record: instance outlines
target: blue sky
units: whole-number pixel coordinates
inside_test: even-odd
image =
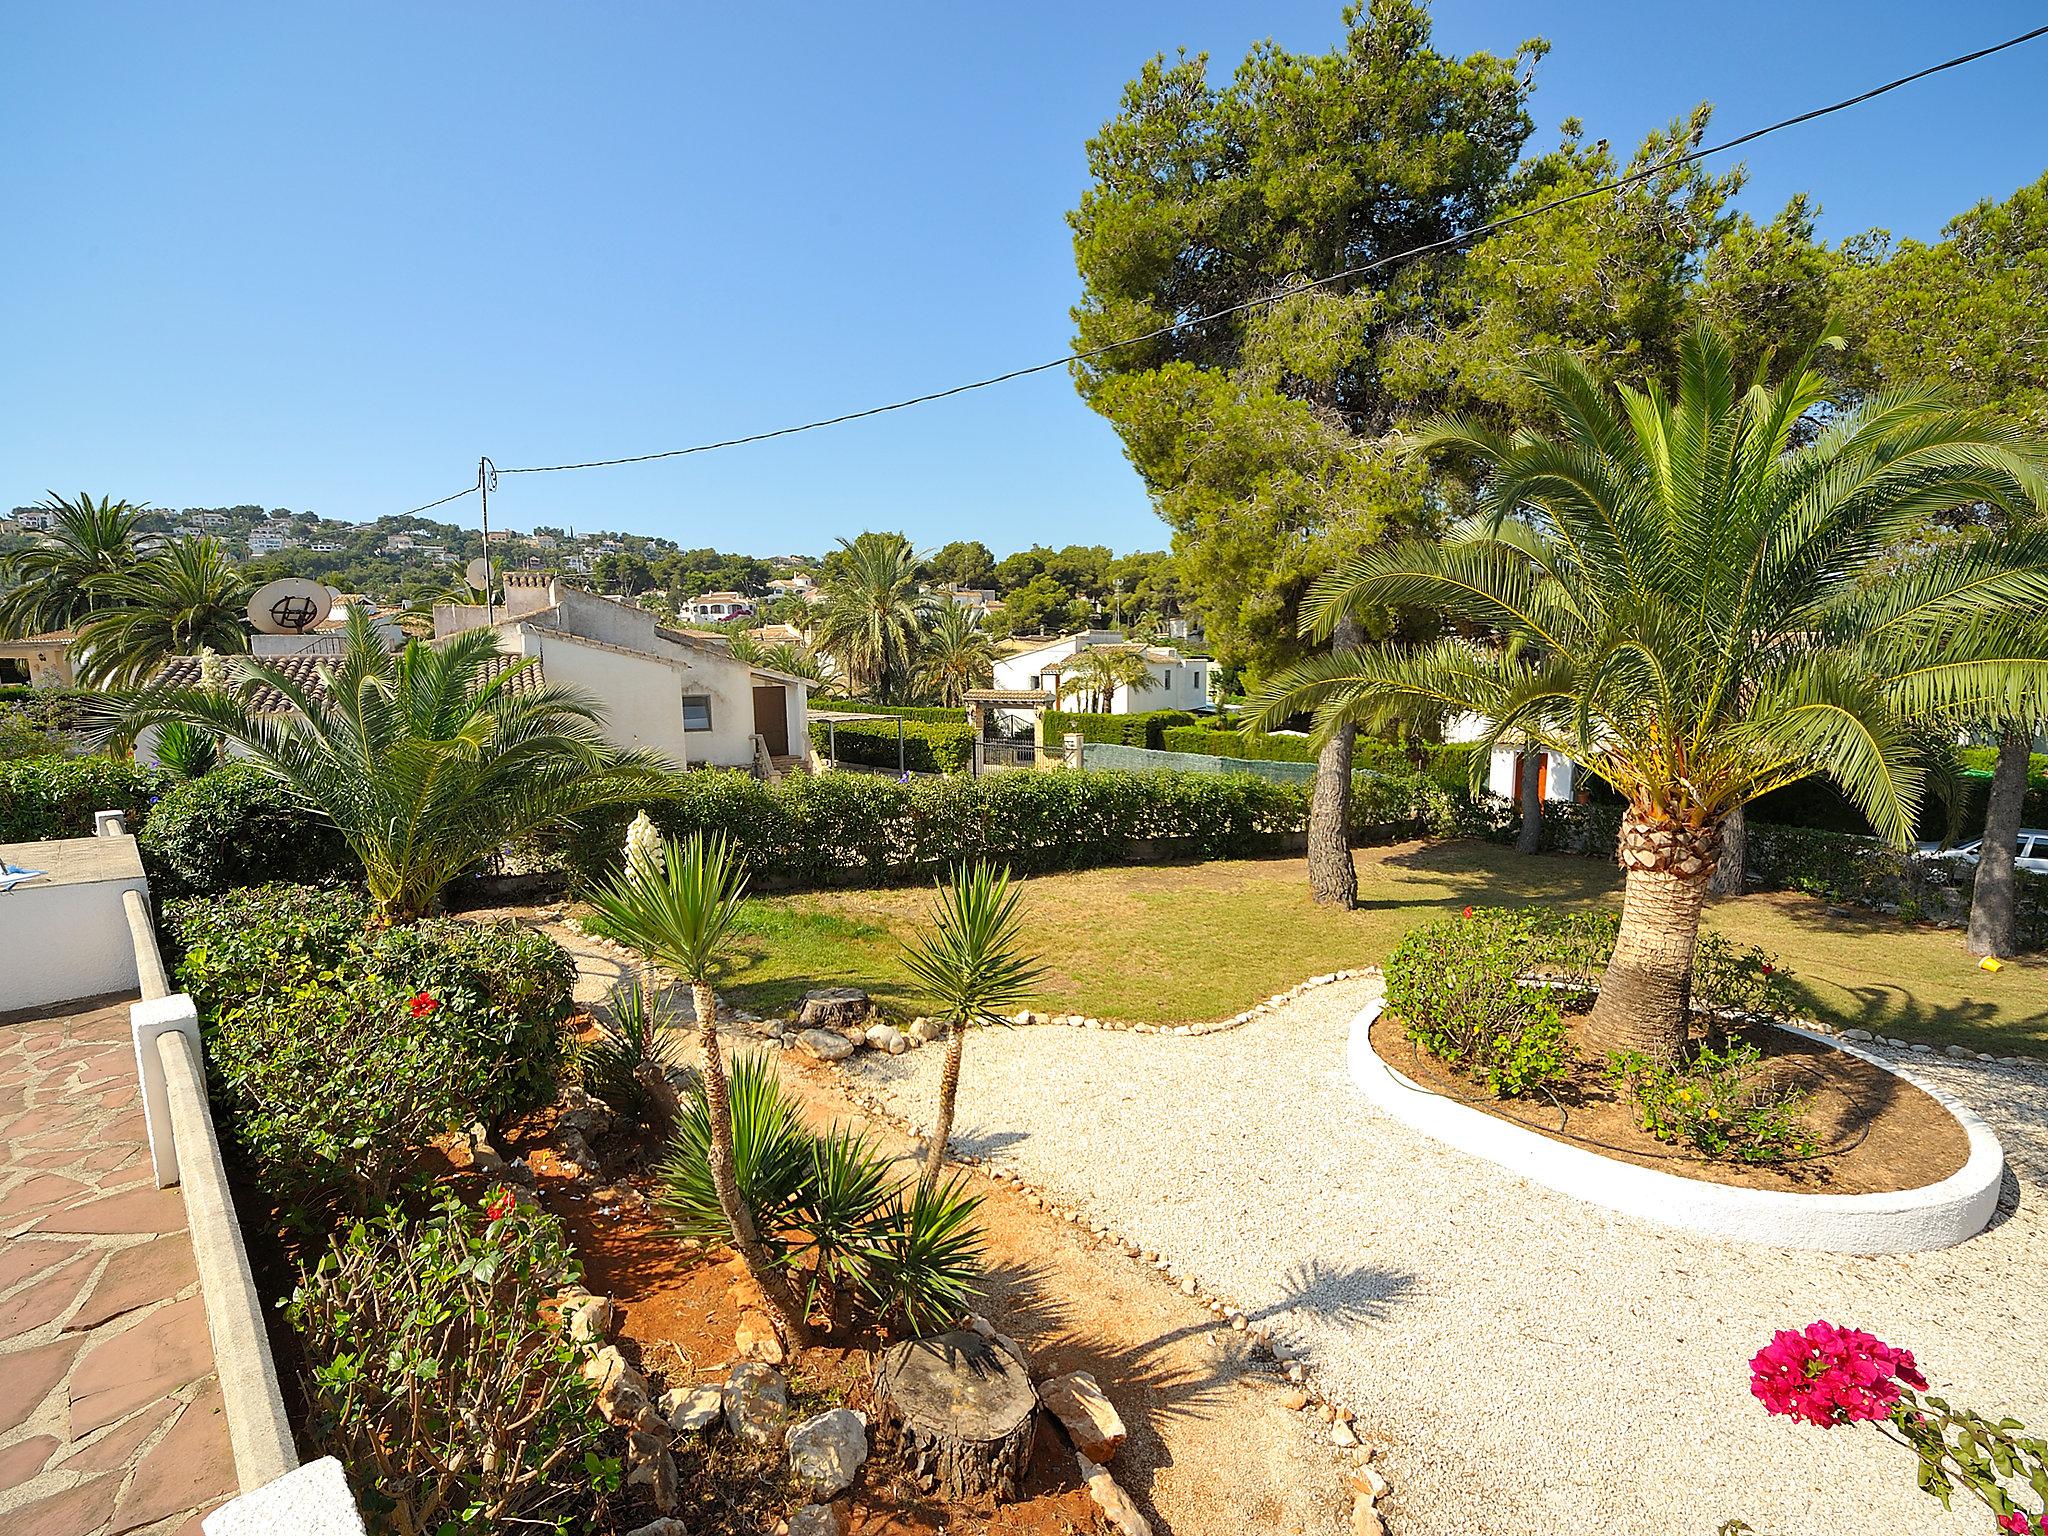
[[[1077,288],[1064,216],[1085,184],[1084,144],[1145,56],[1184,45],[1229,69],[1261,35],[1298,49],[1327,48],[1339,33],[1336,0],[1251,5],[1159,0],[1005,6],[229,5],[11,5],[0,26],[0,507],[81,489],[173,506],[251,501],[359,519],[402,510],[465,485],[481,452],[506,465],[624,454],[743,433],[930,389],[1061,353]],[[903,527],[920,545],[973,535],[1001,553],[1035,541],[1162,548],[1167,538],[1111,433],[1057,372],[954,401],[797,439],[645,466],[504,481],[493,521],[618,528],[757,553],[818,549],[866,526]],[[1542,144],[1570,114],[1622,145],[1704,97],[1728,134],[2040,22],[2039,4],[1441,3],[1435,13],[1443,46],[1505,50],[1532,33],[1552,39],[1534,103]],[[1753,210],[1811,190],[1832,238],[1875,224],[1922,237],[1980,196],[2002,196],[2048,167],[2048,40],[1749,149]]]

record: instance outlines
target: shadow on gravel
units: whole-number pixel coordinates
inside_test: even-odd
[[[1301,1314],[1342,1324],[1382,1321],[1415,1287],[1412,1274],[1370,1265],[1334,1266],[1318,1258],[1297,1262],[1281,1275],[1282,1297],[1249,1315],[1260,1322],[1288,1314]]]
[[[985,1158],[1004,1152],[1030,1139],[1029,1131],[1014,1129],[997,1130],[975,1127],[964,1130],[956,1128],[948,1139],[949,1152],[963,1152],[973,1156]]]

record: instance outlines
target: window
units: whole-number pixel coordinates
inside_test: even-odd
[[[1042,679],[1040,674],[1033,674],[1030,678],[1029,685],[1030,689],[1034,691],[1042,690]]]
[[[712,727],[710,696],[700,695],[684,695],[681,700],[683,721],[686,732],[710,731]]]

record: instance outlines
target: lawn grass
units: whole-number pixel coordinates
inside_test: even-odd
[[[1405,843],[1357,851],[1361,906],[1350,913],[1315,907],[1308,899],[1302,862],[1297,858],[1100,869],[1025,881],[1026,924],[1048,972],[1035,1007],[1112,1018],[1173,1024],[1224,1017],[1311,974],[1380,962],[1409,926],[1464,905],[1552,904],[1580,908],[1619,904],[1618,870],[1604,861],[1558,856],[1523,857],[1489,842]],[[1959,1043],[1995,1054],[2048,1055],[2048,964],[2035,957],[2011,963],[1994,976],[1978,970],[1957,932],[1907,926],[1877,915],[1831,917],[1819,899],[1774,892],[1711,904],[1707,926],[1776,953],[1805,1010],[1830,1021],[1936,1045]],[[930,889],[909,888],[761,898],[747,903],[737,963],[722,987],[740,1006],[766,1011],[787,1008],[814,986],[857,985],[895,1012],[914,1015],[925,1005],[900,964],[901,943],[930,905]]]

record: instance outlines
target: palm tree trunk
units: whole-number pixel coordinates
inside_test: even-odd
[[[1717,896],[1740,896],[1744,893],[1746,876],[1746,816],[1744,807],[1738,805],[1723,822],[1721,832],[1721,848],[1709,886],[1710,893]]]
[[[1540,749],[1525,747],[1519,758],[1519,796],[1521,817],[1515,851],[1525,855],[1537,853],[1540,844],[1542,825],[1542,755]]]
[[[1349,839],[1355,728],[1346,724],[1335,733],[1319,754],[1310,805],[1307,834],[1307,858],[1312,899],[1317,905],[1335,905],[1348,910],[1356,906],[1357,882]],[[1340,619],[1333,632],[1333,651],[1356,650],[1362,634],[1356,619],[1347,616]]]
[[[1973,888],[1967,935],[1970,954],[2008,957],[2016,953],[2016,890],[2015,855],[2022,817],[2031,752],[2030,734],[2009,724],[2002,730],[1987,804],[1986,821]]]
[[[935,1184],[942,1169],[953,1122],[966,1028],[957,1020],[949,1024],[947,1051],[940,1084],[938,1109],[922,1175],[922,1182],[927,1185]]]
[[[699,1027],[703,1080],[711,1135],[710,1172],[721,1210],[736,1248],[794,1348],[805,1348],[812,1342],[801,1304],[763,1245],[737,1188],[729,1091],[716,1031],[716,1000],[712,986],[692,982],[692,996]]]
[[[1620,861],[1626,873],[1623,910],[1616,945],[1584,1032],[1588,1044],[1602,1055],[1623,1050],[1640,1052],[1657,1060],[1673,1060],[1685,1045],[1692,967],[1702,909],[1718,846],[1718,827],[1690,828],[1673,822],[1643,822],[1632,809],[1624,815],[1619,844]]]

